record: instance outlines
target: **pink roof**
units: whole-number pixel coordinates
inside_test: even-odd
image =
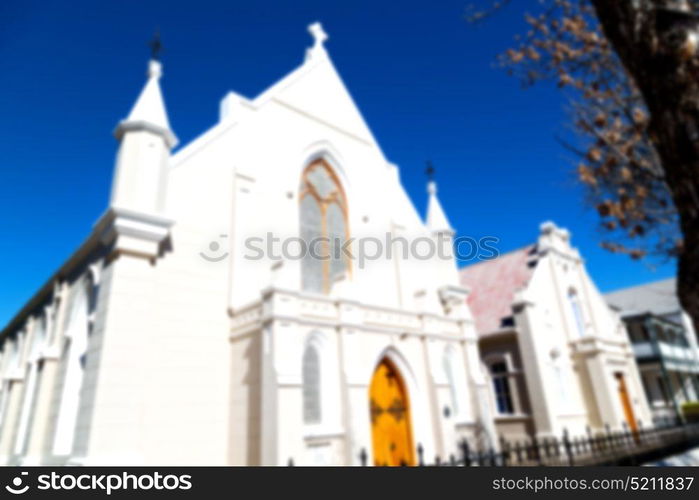
[[[515,292],[527,285],[535,268],[529,264],[536,245],[530,245],[521,249],[510,252],[492,260],[485,261],[463,268],[460,272],[461,284],[471,289],[468,299],[468,303],[474,318],[478,334],[482,335],[499,329],[503,326],[503,319],[512,315],[512,304]]]

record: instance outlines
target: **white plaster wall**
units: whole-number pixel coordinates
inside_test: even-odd
[[[111,262],[108,306],[102,327],[101,350],[90,433],[83,462],[87,464],[223,464],[227,463],[230,362],[226,305],[226,277],[214,268],[195,265],[200,261],[194,248],[188,245],[186,227],[180,232],[177,224],[172,233],[172,250],[153,263],[143,259],[124,255]]]
[[[555,433],[560,433],[564,427],[573,432],[583,432],[585,425],[596,425],[597,416],[617,428],[623,419],[614,372],[624,372],[635,415],[646,422],[650,418],[635,360],[632,355],[626,332],[619,316],[611,310],[590,278],[576,249],[570,247],[568,231],[555,229],[551,237],[541,236],[539,250],[546,249],[545,255],[540,258],[523,297],[537,305],[530,309],[531,334],[541,378],[539,383],[545,393],[543,397],[553,420]],[[590,337],[596,338],[603,351],[600,360],[588,361],[586,366],[575,364],[573,344]],[[584,335],[580,335],[568,296],[570,289],[577,291],[584,319]],[[554,354],[558,355],[564,375],[564,384],[560,385],[556,377]],[[593,387],[588,386],[591,378]]]

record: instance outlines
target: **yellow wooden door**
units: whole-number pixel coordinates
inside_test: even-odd
[[[414,454],[412,440],[410,410],[408,396],[404,382],[395,366],[388,359],[383,359],[378,366],[373,376],[369,392],[373,447],[374,465],[386,466],[414,465]]]
[[[629,426],[630,430],[636,433],[638,429],[632,406],[624,377],[622,373],[616,373],[615,375],[617,379],[619,395],[624,413],[626,421]]]

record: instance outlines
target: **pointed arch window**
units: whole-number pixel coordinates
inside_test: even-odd
[[[570,305],[574,318],[578,332],[579,337],[585,336],[585,323],[582,309],[579,297],[575,289],[570,289],[568,295]]]
[[[42,317],[37,320],[38,322],[36,329],[32,337],[30,348],[26,374],[26,384],[21,407],[14,452],[19,455],[24,454],[26,450],[26,444],[28,440],[34,413],[38,388],[38,381],[40,374],[40,365],[39,358],[44,345],[46,334],[46,318]]]
[[[302,363],[303,411],[303,418],[304,424],[316,424],[321,422],[321,375],[320,358],[317,348],[313,345],[308,345],[304,351]]]
[[[2,393],[0,396],[0,427],[4,424],[11,392],[14,386],[11,378],[7,376],[15,371],[19,365],[21,334],[18,334],[15,338],[7,341],[3,347],[3,370]]]
[[[463,364],[458,358],[457,353],[453,348],[449,347],[445,349],[443,357],[443,367],[445,376],[448,383],[451,397],[453,412],[456,417],[460,419],[467,418],[469,410],[467,400],[468,390],[465,381],[465,372]]]
[[[302,290],[328,294],[334,281],[350,271],[350,260],[342,253],[341,248],[348,238],[347,207],[346,197],[337,177],[325,160],[318,160],[309,165],[303,173],[299,191],[300,209],[300,237],[305,242],[307,251],[301,264],[302,276]]]
[[[77,284],[65,331],[65,345],[62,356],[63,383],[53,444],[53,454],[58,455],[66,455],[72,452],[80,404],[80,394],[82,389],[89,332],[89,315],[93,291],[92,280],[85,279]]]

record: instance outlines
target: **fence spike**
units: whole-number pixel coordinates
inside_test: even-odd
[[[570,439],[569,437],[569,433],[567,428],[564,428],[563,437],[563,441],[566,452],[566,454],[568,459],[568,463],[571,467],[573,464],[573,456]]]
[[[502,434],[500,437],[501,451],[501,461],[503,466],[507,466],[510,460],[510,445],[509,443]]]
[[[515,453],[517,458],[517,462],[520,463],[522,463],[522,451],[521,444],[518,440],[515,444]]]
[[[471,465],[471,457],[469,445],[468,441],[465,437],[461,443],[461,448],[464,464],[464,466],[468,466],[467,467]]]
[[[614,447],[614,442],[612,432],[609,423],[605,423],[605,427],[606,431],[608,444],[610,449],[610,452]]]

